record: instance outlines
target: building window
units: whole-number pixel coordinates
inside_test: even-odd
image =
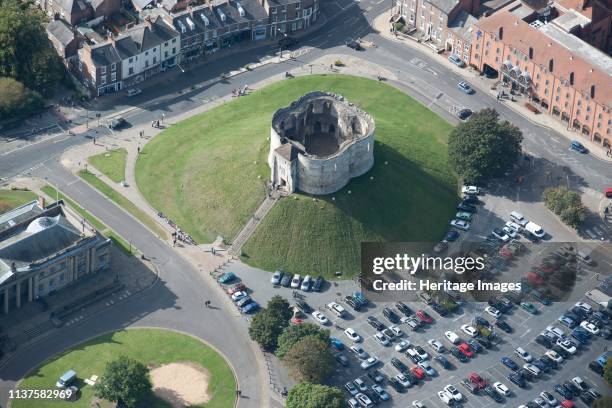
[[[133,67],[129,67],[128,74],[130,76],[134,74],[134,69]]]
[[[133,57],[129,58],[128,62],[131,63],[133,63]]]
[[[173,38],[172,41],[173,44],[175,44],[177,40],[176,38]]]
[[[157,61],[156,57],[153,57],[153,64],[156,64],[157,62]]]
[[[41,294],[44,292],[44,283],[43,285],[42,283],[38,285],[38,293]]]
[[[168,46],[168,42],[166,41],[164,44],[165,48],[166,47]]]
[[[591,107],[589,106],[587,106],[586,110],[588,111],[586,112],[590,112],[591,111]]]
[[[173,48],[172,51],[173,54],[176,54],[176,48]]]
[[[576,114],[578,117],[581,113],[581,110],[579,109],[576,110]]]
[[[146,51],[145,52],[145,56],[148,56],[148,53],[150,52]]]
[[[503,40],[503,27],[500,27],[498,31],[498,36],[499,40]]]
[[[105,85],[106,83],[106,75],[102,75],[100,78],[100,83],[101,85]]]
[[[554,63],[553,59],[550,59],[549,62],[548,70],[552,73],[554,67]]]
[[[533,59],[533,48],[531,47],[529,47],[529,59]]]
[[[581,106],[581,103],[582,105],[580,98],[577,103],[577,106]]]
[[[115,71],[116,69],[116,63],[113,63],[111,66],[111,71]]]
[[[111,75],[111,81],[114,82],[116,81],[116,72],[112,72]]]
[[[574,74],[572,71],[569,76],[569,81],[570,85],[574,86]]]
[[[102,75],[106,74],[106,67],[104,66],[102,67],[101,67],[100,71]]]
[[[540,76],[539,72],[536,76],[536,79],[539,80],[540,78]]]
[[[299,10],[300,8],[300,3],[296,3],[295,8],[295,10]]]
[[[590,118],[590,116],[589,115],[585,115],[585,119],[587,122]]]
[[[593,98],[595,97],[595,85],[592,85],[590,89],[590,93],[592,99]]]
[[[500,52],[500,48],[497,48],[496,50],[496,54],[499,54]]]

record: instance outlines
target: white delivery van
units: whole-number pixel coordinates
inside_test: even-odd
[[[529,221],[524,227],[526,231],[527,231],[533,235],[538,238],[543,238],[545,235],[545,231],[539,225]]]

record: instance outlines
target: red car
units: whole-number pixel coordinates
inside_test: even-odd
[[[469,358],[473,358],[474,354],[471,349],[469,345],[467,343],[463,342],[458,347],[458,348],[463,354]]]
[[[247,289],[245,284],[241,282],[231,287],[227,290],[228,295],[232,295],[237,292],[242,291],[246,291],[246,289]]]
[[[419,380],[425,378],[425,374],[424,370],[420,367],[416,366],[414,366],[410,368],[410,370]]]
[[[476,373],[471,373],[469,377],[470,381],[480,389],[484,389],[486,387],[487,383],[485,380]]]
[[[433,322],[433,321],[432,317],[422,310],[417,310],[416,313],[416,315],[419,319],[421,321],[429,324]]]
[[[513,254],[512,253],[509,249],[505,248],[503,248],[499,250],[499,254],[503,257],[508,259],[512,258]]]
[[[533,272],[529,272],[527,275],[527,279],[530,284],[535,286],[539,286],[544,284],[544,280],[537,274]]]
[[[572,408],[576,405],[571,401],[569,400],[565,400],[561,402],[561,406],[565,408]]]

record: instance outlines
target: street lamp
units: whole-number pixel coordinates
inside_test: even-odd
[[[283,53],[283,47],[282,38],[279,42],[279,51],[280,57],[279,57],[282,61]],[[287,38],[287,34],[280,30],[281,29],[277,27],[277,32],[279,32],[283,35],[283,39],[286,38]]]

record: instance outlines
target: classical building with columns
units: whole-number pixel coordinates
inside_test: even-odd
[[[81,217],[65,206],[62,201],[46,206],[43,198],[18,207],[0,215],[0,304],[5,314],[16,308],[20,308],[24,302],[29,302],[64,288],[89,275],[109,269],[111,241],[103,236]]]

